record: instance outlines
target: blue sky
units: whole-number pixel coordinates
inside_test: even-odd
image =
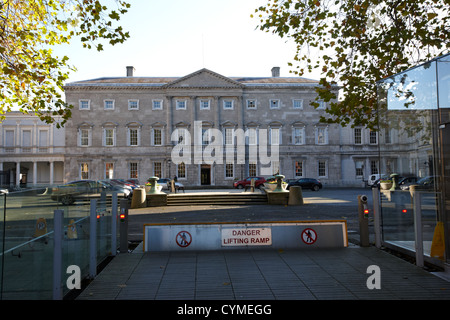
[[[204,67],[225,76],[270,76],[272,67],[277,66],[281,67],[281,76],[293,76],[289,72],[290,68],[287,63],[295,57],[295,44],[270,33],[256,29],[259,19],[249,17],[258,7],[265,4],[265,0],[127,0],[131,5],[129,11],[122,19],[120,24],[132,35],[125,43],[113,46],[105,45],[105,50],[99,53],[94,49],[83,49],[79,41],[75,41],[69,46],[54,49],[59,55],[64,54],[70,58],[70,63],[79,70],[72,74],[68,82],[103,77],[126,76],[126,66],[135,66],[134,76],[184,76]],[[308,77],[318,79],[318,76],[310,75]]]

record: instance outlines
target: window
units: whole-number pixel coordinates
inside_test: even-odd
[[[369,143],[372,144],[377,144],[378,142],[378,133],[376,131],[372,131],[372,129],[369,134]]]
[[[27,153],[31,152],[31,145],[32,147],[31,140],[31,130],[23,130],[22,133],[22,152],[27,152]]]
[[[275,175],[280,173],[280,165],[279,161],[271,161],[272,173],[272,175]]]
[[[39,130],[38,136],[39,138],[39,142],[38,140],[39,146],[39,152],[46,152],[49,144],[48,140],[49,136],[49,134],[48,130]]]
[[[273,145],[279,145],[281,140],[281,135],[280,128],[270,128],[270,144]]]
[[[132,146],[138,146],[138,129],[134,128],[130,128],[129,131],[129,145]]]
[[[317,127],[316,130],[316,144],[322,145],[324,144],[328,144],[328,132],[327,127]]]
[[[79,100],[79,109],[82,110],[90,110],[90,100]]]
[[[294,126],[293,131],[293,144],[298,145],[303,145],[304,143],[304,128],[295,128]]]
[[[163,101],[161,100],[153,100],[152,103],[152,109],[155,110],[162,110],[163,108]]]
[[[162,145],[162,129],[158,128],[154,128],[153,130],[152,141],[152,145],[158,146]]]
[[[303,109],[303,100],[299,99],[294,99],[293,102],[293,109]]]
[[[80,137],[79,144],[81,146],[89,146],[90,144],[90,129],[84,128],[85,129],[80,129],[79,132]]]
[[[327,161],[323,160],[319,160],[318,163],[318,176],[321,177],[326,177],[327,175]]]
[[[385,143],[388,144],[392,143],[391,129],[387,129],[389,128],[385,129]]]
[[[234,168],[233,163],[226,163],[225,168],[225,178],[233,178],[234,176]]]
[[[234,129],[232,128],[225,128],[225,144],[228,145],[233,145],[234,139],[233,135]]]
[[[211,132],[209,128],[202,128],[202,145],[205,146],[210,144],[211,140]]]
[[[252,127],[247,129],[248,135],[248,144],[251,145],[256,145],[257,143],[257,129]]]
[[[6,130],[5,133],[5,144],[4,142],[5,148],[5,152],[10,153],[14,153],[15,151],[15,147],[14,149],[15,143],[15,131],[13,130]]]
[[[247,100],[247,109],[254,109],[258,108],[256,106],[256,100],[252,100],[254,99],[250,100]]]
[[[279,109],[280,107],[280,100],[278,100],[272,99],[274,100],[270,100],[270,109]]]
[[[114,100],[104,100],[104,110],[114,110]]]
[[[378,161],[376,160],[371,160],[370,162],[370,166],[371,174],[376,174],[380,173],[378,171]]]
[[[249,165],[249,174],[247,175],[252,176],[256,176],[257,174],[257,169],[256,162],[249,162],[248,167]]]
[[[114,175],[114,163],[107,162],[109,163],[105,163],[105,179],[113,179]]]
[[[89,168],[88,163],[81,163],[80,166],[80,177],[82,180],[89,179]]]
[[[303,161],[296,161],[295,164],[295,177],[303,177]]]
[[[189,133],[187,129],[185,128],[177,128],[175,131],[178,138],[178,142],[177,143],[181,145],[188,145],[189,142],[187,136],[188,138]]]
[[[176,110],[186,110],[186,104],[187,104],[186,100],[177,100],[176,103]]]
[[[200,100],[200,110],[209,110],[210,108],[210,100]]]
[[[129,178],[132,179],[138,179],[138,163],[136,162],[130,162],[129,165]]]
[[[362,144],[362,129],[360,128],[354,128],[354,143],[357,144]]]
[[[177,177],[180,178],[186,178],[186,167],[184,162],[182,162],[177,165]]]
[[[128,110],[139,110],[139,100],[128,100]]]
[[[359,160],[357,161],[355,161],[355,167],[356,177],[362,177],[363,175],[363,161]]]
[[[160,162],[153,162],[153,175],[157,177],[162,177],[162,163]]]
[[[223,103],[223,108],[227,110],[232,110],[234,106],[233,101],[234,100],[224,100]]]
[[[111,128],[105,128],[104,131],[104,146],[115,146],[115,129]]]
[[[319,100],[316,102],[320,105],[316,108],[319,109],[325,109],[326,107],[326,102],[322,101],[324,100]]]

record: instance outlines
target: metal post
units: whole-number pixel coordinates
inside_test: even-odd
[[[62,259],[63,251],[62,247],[63,239],[63,222],[64,210],[58,209],[60,210],[54,210],[54,239],[53,262],[53,300],[62,300],[63,295],[62,280]]]
[[[128,251],[128,210],[129,206],[128,204],[128,200],[124,199],[123,198],[120,202],[120,253],[127,253]]]
[[[374,225],[375,241],[375,245],[377,248],[381,248],[381,223],[380,196],[380,192],[378,188],[372,188],[373,209],[374,219]]]
[[[111,252],[112,256],[116,256],[117,246],[117,225],[118,205],[118,196],[116,192],[115,191],[112,195],[112,203],[111,224]]]
[[[416,263],[416,265],[420,267],[424,267],[423,246],[422,222],[421,201],[421,192],[415,191],[413,195],[414,220],[415,238]]]
[[[367,196],[363,195],[358,195],[358,210],[359,216],[360,238],[360,246],[364,247],[368,247],[370,245],[369,242],[369,238],[368,217],[368,211],[366,214],[367,206]]]
[[[93,199],[90,203],[90,236],[89,243],[90,241],[89,271],[89,276],[92,280],[96,276],[97,262],[97,211],[97,200]]]

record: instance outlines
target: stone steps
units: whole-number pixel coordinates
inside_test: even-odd
[[[171,194],[167,196],[167,205],[170,206],[193,205],[242,205],[253,204],[251,205],[260,204],[264,205],[268,203],[267,196],[266,194],[259,194],[247,193],[242,193],[235,194],[231,193],[227,193],[195,194]]]

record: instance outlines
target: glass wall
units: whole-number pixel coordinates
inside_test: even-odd
[[[420,230],[424,253],[427,258],[444,262],[449,260],[448,242],[450,197],[450,156],[450,55],[446,55],[378,82],[378,91],[379,102],[378,111],[380,134],[380,171],[383,176],[380,185],[382,239],[385,243],[413,251],[417,248],[417,230]],[[419,229],[415,228],[415,221],[421,221]]]
[[[36,300],[53,298],[54,255],[55,242],[54,217],[55,210],[63,210],[63,232],[61,265],[62,283],[62,295],[68,294],[69,289],[66,285],[66,279],[70,276],[66,271],[70,265],[80,267],[81,279],[89,277],[91,270],[91,225],[94,221],[96,228],[95,242],[97,266],[107,257],[115,254],[117,247],[117,229],[112,226],[113,217],[112,202],[114,191],[96,188],[86,189],[72,185],[45,188],[0,194],[0,226],[1,242],[0,257],[1,285],[0,290],[1,300]],[[95,198],[96,204],[95,211],[90,211]],[[118,201],[123,197],[116,193]]]

